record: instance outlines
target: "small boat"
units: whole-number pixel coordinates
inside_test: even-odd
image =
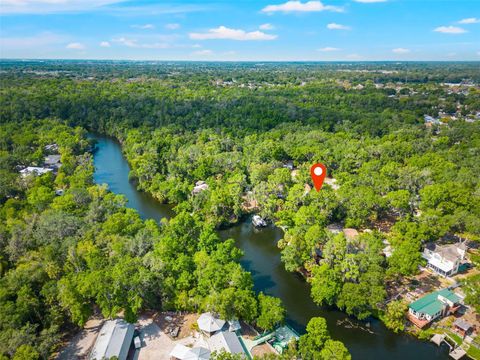
[[[267,222],[262,218],[258,215],[254,215],[252,218],[252,224],[256,227],[263,227],[267,226]]]

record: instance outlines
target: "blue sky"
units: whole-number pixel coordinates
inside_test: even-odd
[[[319,61],[339,60],[480,60],[480,0],[357,0],[287,1],[283,0],[195,1],[48,0],[0,0],[0,58],[118,59],[141,60],[262,60],[266,61],[299,60]]]

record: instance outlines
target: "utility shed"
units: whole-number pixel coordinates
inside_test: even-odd
[[[92,351],[89,357],[90,360],[98,360],[109,359],[115,356],[119,360],[126,360],[133,337],[135,328],[133,324],[128,323],[122,319],[116,319],[114,320],[107,320],[102,327],[96,340]]]
[[[473,327],[471,324],[464,320],[460,318],[457,318],[453,324],[457,331],[461,333],[462,336],[465,336]]]

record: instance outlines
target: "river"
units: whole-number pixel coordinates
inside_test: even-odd
[[[309,286],[299,275],[288,272],[284,269],[276,243],[282,236],[282,230],[273,226],[260,230],[254,230],[249,219],[240,224],[219,232],[221,238],[233,238],[245,254],[241,261],[243,267],[252,273],[256,291],[262,291],[267,294],[280,297],[287,311],[289,324],[302,334],[310,318],[320,315],[327,320],[329,330],[333,338],[342,341],[352,354],[353,359],[387,359],[391,360],[418,359],[427,360],[448,358],[446,351],[430,343],[426,343],[404,334],[396,334],[386,329],[380,321],[372,319],[367,322],[360,322],[333,308],[317,307],[311,299]],[[174,215],[171,206],[158,203],[149,195],[136,190],[136,185],[129,181],[129,165],[123,156],[119,143],[111,138],[98,135],[91,136],[98,141],[94,156],[95,172],[94,176],[95,182],[101,184],[106,183],[111,191],[125,195],[128,200],[127,206],[135,208],[144,219],[150,218],[159,221],[164,217],[168,218]]]

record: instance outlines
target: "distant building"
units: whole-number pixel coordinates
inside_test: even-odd
[[[439,125],[441,123],[440,120],[433,117],[429,115],[424,115],[424,120],[426,124],[432,124]]]
[[[46,145],[44,149],[47,151],[52,152],[57,152],[59,150],[59,146],[55,143],[51,144]]]
[[[449,289],[443,289],[431,293],[417,300],[409,305],[408,314],[408,319],[418,327],[422,328],[429,324],[436,319],[455,312],[460,306],[460,298]]]
[[[36,176],[45,174],[49,172],[54,171],[50,168],[38,167],[28,167],[20,171],[20,174],[24,177],[26,177],[32,174]]]
[[[194,194],[194,195],[206,190],[209,188],[208,184],[207,184],[203,181],[197,181],[193,190],[192,189],[192,194]]]
[[[455,275],[458,271],[460,266],[464,260],[467,247],[466,247],[465,243],[461,243],[445,245],[438,245],[434,243],[430,243],[425,246],[422,256],[428,261],[428,267],[438,274],[445,277]]]
[[[290,170],[294,170],[294,165],[292,160],[290,160],[286,162],[283,165],[283,167],[288,169]]]
[[[95,342],[93,349],[90,354],[89,360],[99,360],[108,359],[115,357],[119,360],[126,360],[133,338],[135,328],[133,324],[128,323],[122,319],[116,319],[114,320],[109,320],[105,321]]]
[[[201,314],[197,321],[198,326],[201,331],[205,334],[209,336],[213,335],[216,332],[222,330],[226,322],[213,314],[209,312]]]

